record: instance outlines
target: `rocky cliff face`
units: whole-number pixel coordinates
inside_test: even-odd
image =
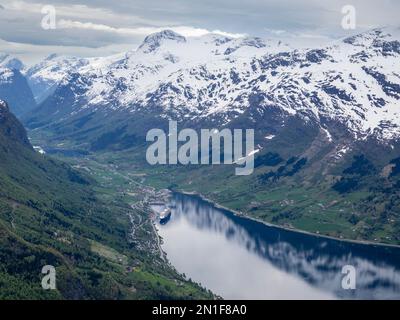
[[[0,134],[3,147],[7,146],[11,147],[14,145],[23,145],[23,146],[31,149],[32,148],[28,139],[27,134],[25,129],[22,125],[10,111],[8,104],[4,101],[0,100]]]

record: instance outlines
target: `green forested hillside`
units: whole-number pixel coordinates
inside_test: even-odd
[[[131,226],[128,214],[137,214],[126,204],[117,202],[110,198],[106,201],[94,190],[96,183],[67,165],[35,152],[30,145],[23,127],[9,111],[7,105],[1,101],[0,109],[0,299],[111,299],[200,298],[212,297],[209,293],[180,276],[152,251],[147,251],[130,241]],[[53,265],[57,272],[57,290],[46,291],[41,288],[42,268],[46,265]],[[142,242],[151,242],[156,240],[148,233]]]

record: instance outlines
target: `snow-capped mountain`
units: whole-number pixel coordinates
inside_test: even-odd
[[[400,136],[400,30],[384,28],[377,29],[335,42],[328,47],[297,50],[279,42],[254,38],[243,38],[235,39],[214,34],[196,38],[186,38],[169,30],[148,36],[137,50],[103,58],[81,59],[48,59],[28,72],[29,82],[44,83],[51,87],[57,84],[57,90],[39,107],[39,113],[44,117],[52,116],[55,121],[67,121],[93,111],[107,113],[130,112],[133,116],[136,111],[157,109],[162,117],[171,117],[184,121],[214,120],[217,126],[227,125],[235,119],[244,115],[254,103],[254,98],[261,113],[270,108],[277,109],[285,116],[296,116],[307,122],[317,123],[329,136],[332,124],[344,126],[355,139],[376,138],[381,141],[397,140]]]
[[[30,88],[24,75],[23,76],[24,64],[18,59],[6,54],[0,54],[0,98],[8,102],[12,111],[19,116],[28,111],[36,107],[36,104]]]
[[[113,86],[119,83],[127,88],[122,91],[117,102],[125,105],[136,102],[147,95],[149,91],[156,90],[155,85],[167,80],[170,75],[190,65],[195,66],[206,64],[213,61],[222,61],[232,56],[248,58],[256,55],[261,56],[268,52],[279,51],[285,47],[279,43],[265,44],[261,39],[255,38],[235,39],[213,35],[196,38],[187,39],[175,32],[166,30],[162,32],[148,36],[137,50],[108,57],[87,59],[81,59],[55,56],[51,56],[41,63],[28,70],[27,75],[36,97],[41,90],[47,91],[56,84],[68,85],[68,77],[75,73],[92,82],[88,96],[90,105],[111,100],[115,101],[115,91]]]
[[[39,63],[26,70],[25,75],[27,78],[33,93],[36,101],[39,103],[46,99],[50,95],[54,92],[58,85],[68,74],[77,70],[88,63],[86,59],[71,57],[64,57],[56,54],[52,54]]]
[[[22,61],[17,58],[11,56],[11,55],[2,53],[4,54],[0,54],[0,65],[2,68],[6,68],[14,70],[22,71],[25,67]]]

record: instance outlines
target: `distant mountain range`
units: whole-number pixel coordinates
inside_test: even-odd
[[[69,141],[71,146],[85,152],[136,150],[136,154],[144,154],[145,136],[149,129],[166,127],[169,119],[177,120],[181,128],[255,128],[257,146],[256,171],[243,190],[229,184],[229,175],[210,169],[195,183],[200,189],[203,182],[218,189],[218,182],[224,181],[225,187],[235,196],[239,192],[245,205],[230,206],[279,224],[292,224],[297,221],[300,228],[304,228],[305,214],[311,211],[303,200],[302,206],[289,206],[286,191],[298,188],[311,199],[321,190],[321,198],[330,198],[330,206],[341,205],[330,218],[339,221],[344,220],[349,231],[353,225],[360,225],[359,233],[347,236],[362,239],[376,237],[385,242],[388,234],[392,236],[400,229],[400,224],[388,227],[387,220],[399,221],[400,193],[399,171],[400,161],[400,30],[396,28],[378,28],[337,41],[327,46],[307,49],[296,49],[279,41],[256,38],[232,38],[212,34],[201,37],[187,38],[168,30],[148,36],[137,49],[108,57],[92,58],[63,57],[52,55],[30,69],[7,57],[2,70],[22,77],[24,85],[18,84],[16,80],[5,82],[0,80],[0,87],[25,88],[29,85],[37,102],[37,107],[27,106],[21,100],[17,113],[28,128],[49,137],[47,143],[53,146]],[[267,200],[259,202],[257,196],[266,190],[279,190],[280,198],[270,201],[283,201],[273,210],[268,209]],[[214,175],[215,179],[201,180]],[[221,196],[215,196],[216,200],[223,200]]]
[[[28,112],[36,106],[32,96],[40,106],[26,118],[28,124],[33,127],[56,122],[58,126],[95,112],[109,115],[118,112],[156,111],[159,116],[197,123],[200,119],[212,120],[218,126],[226,125],[243,116],[256,102],[259,110],[278,109],[282,116],[299,116],[306,122],[317,123],[330,136],[330,123],[340,124],[358,140],[373,137],[386,142],[397,139],[400,134],[400,119],[397,106],[400,95],[398,61],[400,53],[400,31],[396,29],[377,29],[338,41],[327,47],[322,48],[297,50],[279,42],[254,38],[241,38],[237,39],[216,35],[209,35],[197,38],[186,38],[172,31],[167,30],[147,37],[138,49],[109,57],[85,59],[52,55],[31,68],[25,68],[22,62],[7,55],[0,56],[0,97],[9,101],[17,115]],[[18,96],[17,104],[10,101]]]
[[[168,30],[148,36],[138,49],[105,58],[80,59],[52,56],[25,72],[36,96],[48,96],[37,108],[23,117],[24,122],[30,129],[46,127],[62,139],[67,136],[76,140],[85,148],[93,150],[126,149],[138,143],[149,129],[164,126],[167,119],[177,120],[183,127],[243,127],[256,129],[257,143],[266,149],[276,148],[285,154],[308,152],[295,146],[281,147],[299,132],[298,144],[306,143],[307,139],[322,139],[330,148],[324,163],[338,163],[347,154],[357,153],[357,149],[374,150],[375,145],[389,154],[385,161],[399,153],[400,121],[399,101],[400,97],[400,29],[380,28],[337,41],[326,47],[311,49],[294,49],[281,42],[256,38],[231,38],[218,35],[210,35],[194,38],[187,38]]]
[[[138,49],[111,57],[88,59],[66,58],[52,56],[27,71],[26,75],[37,97],[50,94],[29,119],[28,123],[33,127],[45,122],[65,123],[95,110],[109,116],[117,111],[128,111],[132,114],[139,110],[154,110],[162,116],[174,118],[183,121],[213,120],[217,125],[225,125],[244,115],[256,101],[259,110],[279,109],[283,116],[299,116],[306,122],[316,123],[329,134],[331,123],[337,123],[345,127],[357,140],[373,137],[386,142],[397,139],[400,134],[400,119],[397,106],[400,98],[400,77],[398,67],[400,51],[400,31],[396,29],[377,29],[335,42],[329,47],[311,49],[295,50],[279,42],[267,41],[257,38],[242,38],[236,39],[214,35],[187,39],[180,35],[168,30],[147,37]]]

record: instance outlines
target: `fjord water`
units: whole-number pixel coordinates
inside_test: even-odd
[[[163,241],[162,247],[171,263],[180,272],[226,299],[400,299],[400,248],[366,245],[334,240],[276,228],[248,219],[236,216],[230,212],[216,207],[196,196],[179,194],[175,193],[171,199],[172,215],[167,224],[156,226]],[[342,267],[349,264],[356,268],[356,290],[343,290],[342,285]]]

